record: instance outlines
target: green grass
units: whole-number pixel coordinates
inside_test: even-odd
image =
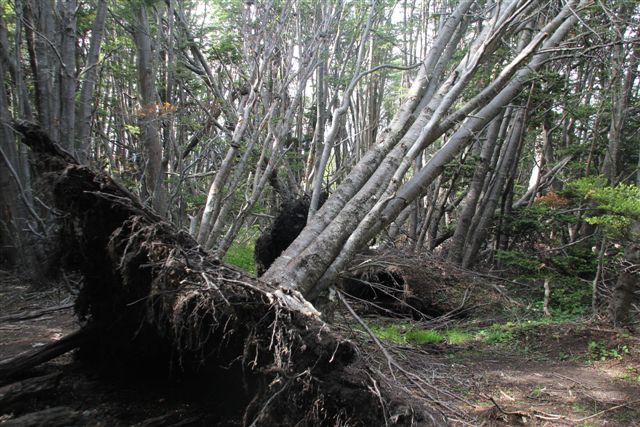
[[[454,345],[461,345],[471,341],[475,339],[475,335],[469,332],[456,329],[446,331],[446,339],[449,344]]]
[[[238,267],[250,273],[255,274],[256,270],[254,258],[254,240],[242,243],[233,243],[227,252],[224,258],[224,262]]]
[[[507,322],[494,324],[485,328],[474,330],[466,330],[455,328],[444,330],[422,329],[409,323],[399,323],[384,325],[371,324],[370,328],[379,339],[398,344],[414,343],[419,344],[435,344],[462,345],[474,341],[492,345],[500,345],[511,344],[518,340],[518,332],[523,331],[551,323],[548,319],[540,321],[528,321],[520,323]]]
[[[418,344],[430,344],[447,343],[451,345],[460,345],[468,342],[474,340],[475,336],[471,333],[457,329],[453,329],[441,331],[430,329],[422,329],[403,323],[384,326],[376,325],[371,325],[371,329],[378,338],[397,344],[415,343]]]
[[[414,342],[418,344],[433,344],[443,342],[445,337],[437,331],[433,330],[429,330],[415,329],[407,332],[406,337],[408,341]]]

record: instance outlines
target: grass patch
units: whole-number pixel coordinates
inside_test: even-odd
[[[501,325],[495,325],[491,327],[483,330],[479,332],[479,335],[482,340],[488,344],[503,344],[513,340],[513,332],[496,326],[503,326]]]
[[[456,329],[446,331],[446,340],[449,344],[454,345],[461,345],[474,340],[475,338],[474,334],[469,332]]]
[[[437,331],[433,330],[427,330],[415,329],[407,332],[406,337],[408,341],[415,342],[419,344],[433,344],[443,342],[445,337]]]
[[[409,326],[402,324],[393,324],[388,326],[372,325],[370,327],[371,330],[379,339],[389,341],[396,344],[404,344],[407,342],[406,333]]]
[[[555,319],[542,319],[540,320],[530,320],[522,322],[515,322],[497,323],[481,329],[467,330],[456,328],[444,330],[422,329],[409,323],[398,323],[383,325],[371,324],[370,328],[379,339],[398,344],[414,343],[419,344],[438,344],[445,343],[449,345],[463,345],[472,341],[492,345],[512,345],[524,338],[524,348],[527,352],[526,340],[529,338],[526,332],[550,324],[563,323]],[[622,347],[618,349],[607,349],[606,356],[613,359],[619,354],[628,353],[628,348]],[[597,353],[600,357],[604,354],[600,348],[594,348],[592,353]]]
[[[234,242],[227,252],[224,258],[224,262],[233,265],[242,269],[245,271],[255,275],[256,271],[254,256],[254,240],[238,243]]]
[[[457,329],[441,331],[430,329],[422,329],[414,327],[409,324],[393,324],[385,326],[373,325],[370,327],[377,337],[383,340],[398,344],[414,343],[419,344],[430,344],[447,343],[451,345],[460,345],[466,343],[475,339],[475,334]]]

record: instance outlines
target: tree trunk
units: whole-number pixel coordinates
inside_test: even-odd
[[[407,130],[413,110],[410,97],[407,105],[412,107],[408,113],[402,108],[380,143],[363,158],[296,240],[271,267],[264,276],[266,280],[299,290],[311,299],[326,289],[354,255],[361,248],[408,205],[413,202],[444,169],[445,165],[458,155],[477,134],[516,96],[533,73],[544,65],[553,50],[563,39],[578,20],[573,8],[585,6],[589,1],[585,0],[578,5],[574,2],[567,3],[556,17],[539,31],[533,39],[489,85],[457,111],[445,116],[446,111],[453,105],[457,93],[462,91],[485,54],[490,54],[499,35],[493,32],[483,33],[485,39],[474,44],[472,58],[465,59],[440,88],[421,115],[413,124],[413,129]],[[464,121],[441,149],[437,151],[428,163],[403,185],[402,178],[417,155],[460,120]],[[501,23],[513,21],[513,9],[505,8],[496,20]],[[501,24],[495,24],[497,33],[508,30]],[[458,80],[458,73],[464,74],[464,79]],[[543,51],[535,53],[540,46]],[[526,60],[531,57],[530,61],[524,66]],[[386,161],[381,160],[388,153]]]
[[[60,128],[59,141],[67,150],[75,150],[75,133],[76,111],[75,95],[76,93],[76,9],[77,5],[75,0],[62,0],[58,2],[58,10],[60,18],[60,56],[61,62],[59,70],[60,108]]]
[[[163,164],[163,147],[159,136],[158,99],[155,82],[155,77],[153,54],[151,47],[151,31],[145,5],[141,3],[136,9],[136,21],[134,31],[134,40],[136,47],[139,91],[141,98],[141,109],[138,113],[144,154],[144,162],[141,195],[143,202],[148,203],[162,216],[166,216],[167,206],[167,195]]]
[[[107,4],[106,0],[98,0],[96,8],[96,16],[91,29],[91,37],[89,50],[83,74],[84,78],[80,92],[78,107],[78,116],[76,136],[76,144],[75,149],[79,159],[82,163],[87,164],[89,160],[91,122],[92,116],[92,100],[94,93],[98,71],[98,63],[107,11]]]
[[[511,130],[504,148],[493,182],[486,196],[481,210],[476,213],[479,219],[476,227],[472,229],[469,235],[470,238],[465,249],[462,264],[463,267],[469,267],[474,261],[481,244],[485,239],[488,233],[488,227],[493,219],[497,205],[505,187],[505,183],[516,160],[518,151],[521,143],[524,137],[524,132],[526,124],[526,112],[523,108],[515,112],[511,122]]]
[[[469,187],[464,206],[458,220],[449,251],[448,257],[450,261],[461,265],[465,245],[468,240],[469,232],[472,220],[477,211],[477,204],[483,188],[497,141],[502,121],[502,113],[492,121],[486,134],[486,138],[476,167]]]

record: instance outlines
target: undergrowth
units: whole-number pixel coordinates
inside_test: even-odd
[[[253,252],[254,254],[254,242],[248,242],[244,243],[234,243],[227,252],[224,258],[225,262],[240,268],[250,273],[255,274],[256,270]]]
[[[567,321],[564,317],[556,318],[551,317],[537,320],[528,320],[520,322],[512,322],[496,323],[486,327],[469,329],[455,328],[441,330],[421,328],[406,322],[383,325],[373,324],[369,325],[371,330],[379,339],[396,344],[405,344],[409,343],[422,344],[437,344],[462,345],[472,342],[480,342],[489,345],[507,345],[516,343],[520,334],[527,331],[544,325],[557,324]]]

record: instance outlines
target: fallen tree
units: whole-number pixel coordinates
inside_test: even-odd
[[[443,424],[442,416],[410,406],[375,378],[380,376],[359,362],[355,346],[331,330],[319,319],[317,311],[298,293],[272,287],[220,262],[201,249],[195,240],[143,207],[127,190],[109,177],[96,173],[53,144],[47,136],[34,125],[21,123],[15,126],[33,151],[36,165],[52,186],[55,206],[66,213],[64,231],[68,261],[84,275],[84,283],[75,306],[87,331],[80,343],[80,355],[93,363],[124,373],[145,371],[176,376],[196,377],[212,391],[220,420],[232,425],[390,425]]]

